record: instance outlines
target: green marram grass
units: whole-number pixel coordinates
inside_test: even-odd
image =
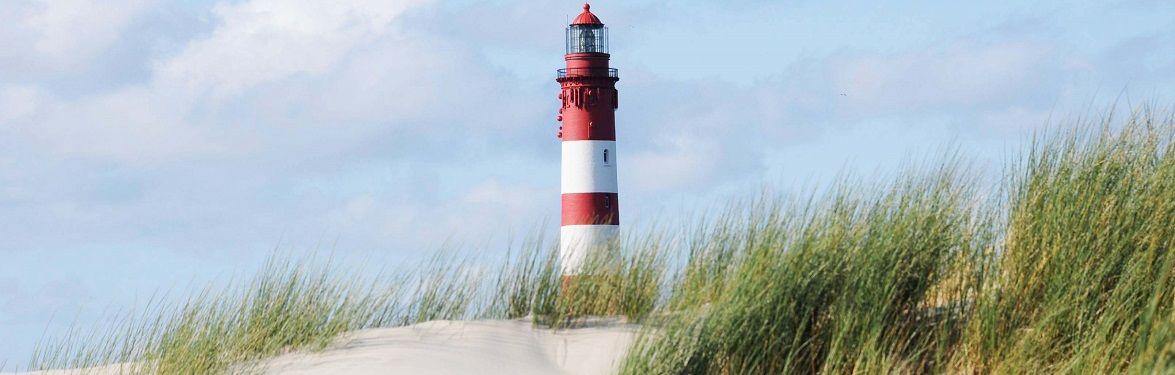
[[[224,289],[209,289],[177,305],[158,297],[141,313],[122,317],[113,327],[90,331],[76,330],[38,344],[30,369],[79,368],[120,363],[125,373],[191,374],[248,372],[261,360],[292,351],[319,351],[349,331],[443,319],[532,319],[538,326],[569,329],[593,316],[621,316],[644,327],[620,368],[626,374],[927,373],[1171,373],[1175,365],[1175,221],[1175,118],[1142,108],[1127,116],[1075,121],[1064,129],[1040,136],[991,183],[953,154],[940,164],[914,167],[881,181],[846,178],[809,195],[780,197],[768,194],[712,212],[679,230],[648,229],[597,249],[581,273],[561,290],[555,245],[536,236],[491,265],[446,253],[407,270],[374,277],[353,276],[328,263],[273,258],[252,280]]]
[[[1175,298],[1175,254],[1171,254],[1175,232],[1175,159],[1172,118],[1141,111],[1130,118],[1128,123],[1116,129],[1109,122],[1039,142],[1026,157],[1025,168],[1012,179],[1006,228],[1002,228],[1001,256],[990,259],[995,270],[976,303],[975,317],[964,327],[965,339],[954,362],[965,369],[988,372],[1051,372],[1084,373],[1127,372],[1170,372],[1173,358],[1170,332]]]
[[[1004,185],[982,195],[973,173],[952,162],[900,176],[889,184],[841,183],[822,196],[799,202],[764,201],[739,213],[736,218],[717,220],[690,248],[691,258],[662,314],[656,314],[623,365],[625,374],[915,373],[1166,373],[1175,371],[1175,278],[1175,258],[1170,254],[1175,234],[1175,120],[1142,108],[1123,121],[1084,122],[1037,140],[1023,158],[1009,168]]]
[[[913,372],[938,370],[932,358],[940,357],[954,339],[948,330],[963,302],[958,299],[973,282],[970,274],[960,283],[957,264],[971,264],[983,248],[985,237],[976,212],[974,184],[963,183],[959,168],[952,163],[923,174],[900,177],[895,184],[862,190],[859,184],[845,184],[821,197],[794,203],[763,201],[743,212],[739,220],[721,220],[707,233],[732,233],[736,236],[714,236],[695,243],[694,256],[673,293],[671,312],[664,321],[656,321],[625,364],[625,372],[635,374],[665,373],[716,374],[843,372]],[[948,278],[956,282],[949,291],[941,287]]]

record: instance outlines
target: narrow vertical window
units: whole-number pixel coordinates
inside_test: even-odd
[[[603,203],[604,208],[609,209],[610,209],[610,196],[604,196]]]
[[[609,153],[608,149],[604,149],[603,152],[603,161],[606,166],[609,162]]]

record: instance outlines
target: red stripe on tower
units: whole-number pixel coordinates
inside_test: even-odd
[[[615,111],[618,107],[618,93],[614,85],[618,81],[617,70],[609,67],[608,30],[590,10],[590,5],[585,4],[583,12],[566,28],[566,68],[558,71],[557,81],[562,87],[558,97],[562,102],[558,118],[562,123],[558,135],[562,142],[561,188],[562,192],[562,215],[560,237],[560,258],[563,275],[574,275],[580,272],[584,259],[594,250],[606,245],[617,237],[619,223],[615,118]]]
[[[562,213],[561,225],[619,225],[619,212],[617,203],[618,193],[563,193],[562,198]]]

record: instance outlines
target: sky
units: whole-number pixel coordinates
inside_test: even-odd
[[[559,204],[558,86],[553,76],[562,63],[564,27],[583,7],[576,1],[292,0],[4,0],[0,2],[0,190],[0,362],[20,366],[43,333],[107,323],[112,312],[136,311],[160,293],[179,298],[199,286],[219,283],[258,267],[273,251],[329,252],[367,264],[395,266],[457,245],[491,255],[504,252],[506,242],[532,233],[556,234]],[[820,185],[842,173],[886,173],[955,148],[981,168],[998,169],[1037,131],[1074,118],[1147,102],[1168,109],[1175,99],[1175,7],[1166,0],[1110,1],[678,1],[594,1],[592,9],[610,28],[612,63],[620,72],[617,126],[621,214],[626,223],[662,221],[761,191]]]

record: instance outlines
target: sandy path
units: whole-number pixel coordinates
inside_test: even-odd
[[[403,327],[365,330],[348,333],[322,352],[288,354],[260,363],[258,369],[265,374],[313,375],[342,374],[476,374],[480,375],[565,374],[613,374],[636,333],[637,326],[603,322],[592,327],[556,331],[535,328],[529,321],[511,320],[507,321],[436,321]],[[118,373],[116,366],[102,369],[91,369],[83,373],[101,375]],[[22,375],[52,375],[74,373],[78,371],[29,372]]]
[[[313,374],[524,374],[612,374],[636,333],[634,326],[612,325],[556,331],[535,328],[526,321],[435,321],[412,326],[358,331],[340,340],[342,344],[319,353],[287,355],[268,361],[264,367],[269,374],[308,375]]]

